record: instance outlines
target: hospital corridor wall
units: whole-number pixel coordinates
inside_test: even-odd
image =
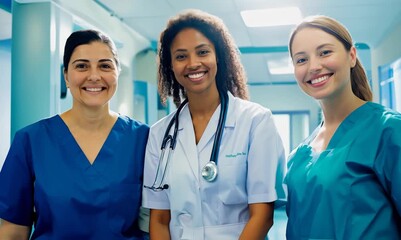
[[[133,32],[129,32],[116,21],[88,1],[83,4],[81,11],[91,11],[92,19],[83,19],[77,16],[53,3],[33,3],[16,5],[13,11],[13,34],[11,39],[0,39],[0,168],[6,156],[11,141],[16,130],[45,117],[60,113],[67,109],[72,103],[71,95],[67,93],[65,97],[61,97],[62,68],[61,64],[62,48],[67,36],[76,28],[94,27],[107,33],[117,42],[119,54],[121,52],[122,68],[118,91],[111,103],[114,110],[145,122],[151,125],[159,119],[175,109],[173,105],[161,106],[157,92],[155,52],[150,43],[143,37]],[[401,111],[401,48],[397,47],[401,38],[401,22],[386,36],[380,44],[371,47],[369,52],[364,53],[364,63],[368,66],[370,78],[374,95],[374,100],[397,110]],[[306,128],[310,131],[314,129],[321,120],[319,107],[318,103],[302,93],[296,83],[277,85],[249,85],[251,100],[269,108],[276,114],[307,114],[308,118],[306,126],[298,120],[288,123],[292,133],[289,142],[290,149],[294,147],[302,140],[306,133],[299,134],[297,129]],[[276,240],[284,239],[286,219],[284,208],[280,208],[275,213],[273,229],[269,234],[271,239]],[[26,26],[31,26],[35,19],[35,28],[28,32]],[[95,20],[102,19],[101,23]],[[28,39],[27,36],[36,36]],[[28,52],[30,57],[26,58]]]

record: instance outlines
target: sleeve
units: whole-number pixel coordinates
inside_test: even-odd
[[[400,217],[401,215],[401,115],[396,115],[398,116],[387,120],[386,126],[383,131],[381,137],[379,149],[375,160],[374,167],[376,173],[381,184],[384,188],[391,198],[392,202],[397,210]]]
[[[153,209],[170,209],[169,201],[166,190],[160,191],[155,191],[148,188],[154,186],[158,187],[160,184],[159,179],[161,179],[159,176],[156,180],[156,174],[162,174],[164,170],[163,166],[159,171],[162,173],[158,173],[159,163],[160,148],[159,147],[158,141],[161,143],[163,135],[160,132],[160,126],[156,128],[151,128],[146,148],[145,156],[144,173],[144,181],[142,205],[143,207]],[[166,149],[166,155],[168,150]]]
[[[279,200],[284,200],[286,197],[286,191],[283,182],[286,169],[285,157],[285,153],[281,137],[279,135],[270,111],[268,110],[263,115],[255,117],[254,118],[251,131],[249,151],[247,184],[248,194],[248,203],[265,202],[273,202]]]
[[[11,146],[0,173],[0,218],[19,225],[31,226],[33,222],[34,210],[33,204],[34,180],[31,165],[31,155],[30,146],[27,133],[17,132],[11,145]]]

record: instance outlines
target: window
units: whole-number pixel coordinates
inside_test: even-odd
[[[309,134],[309,112],[305,112],[277,112],[273,113],[273,117],[277,128],[280,135],[283,141],[286,156],[288,156],[292,149],[299,145]]]

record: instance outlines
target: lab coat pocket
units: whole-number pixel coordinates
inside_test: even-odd
[[[132,233],[133,229],[137,227],[136,224],[139,212],[141,192],[141,184],[136,183],[128,184],[121,184],[110,187],[109,206],[108,213],[108,217],[109,225],[112,231],[118,234],[123,234]]]
[[[238,204],[247,203],[246,184],[247,167],[246,160],[246,156],[242,156],[232,161],[222,161],[218,163],[220,172],[218,177],[219,191],[219,196],[221,201],[225,204]]]

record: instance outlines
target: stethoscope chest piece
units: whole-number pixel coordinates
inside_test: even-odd
[[[201,171],[202,176],[206,181],[211,182],[215,180],[217,176],[217,172],[218,172],[217,166],[214,161],[209,161],[202,169],[202,173]]]

